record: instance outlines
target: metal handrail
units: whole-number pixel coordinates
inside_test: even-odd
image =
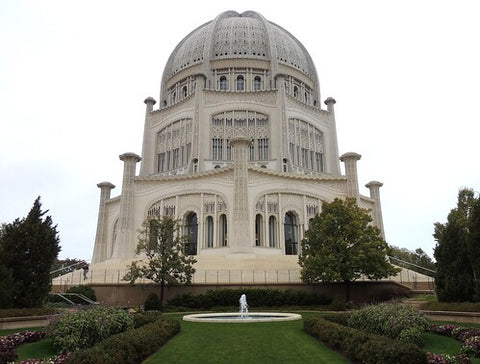
[[[390,259],[392,259],[402,263],[405,264],[419,268],[420,268],[423,270],[436,274],[437,272],[428,268],[423,267],[410,262],[405,261],[395,257],[390,256],[386,256]]]

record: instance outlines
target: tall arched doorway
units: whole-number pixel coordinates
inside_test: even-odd
[[[185,221],[185,234],[189,239],[186,248],[186,253],[190,255],[197,255],[198,233],[198,223],[197,216],[193,211],[187,214]]]
[[[284,229],[285,241],[285,255],[298,255],[298,223],[295,214],[291,212],[287,212],[285,215]]]

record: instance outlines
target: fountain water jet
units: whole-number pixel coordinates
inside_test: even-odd
[[[183,316],[183,320],[187,321],[200,322],[232,323],[268,322],[275,321],[286,321],[299,320],[303,317],[299,314],[283,313],[249,313],[248,306],[245,294],[242,294],[239,300],[239,313],[218,313],[196,314],[187,315]]]

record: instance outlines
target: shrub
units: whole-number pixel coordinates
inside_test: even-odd
[[[430,301],[422,304],[420,307],[422,310],[443,311],[471,312],[480,312],[480,302],[475,303],[469,302],[442,302]]]
[[[75,351],[82,348],[87,348],[112,335],[125,331],[133,326],[133,320],[129,313],[125,311],[111,307],[97,307],[90,309],[66,314],[51,322],[47,328],[47,333],[53,340],[54,349],[62,353]]]
[[[392,364],[405,364],[403,363],[416,364],[427,363],[427,358],[425,353],[419,348],[413,344],[392,340],[388,338],[373,334],[350,327],[344,326],[324,319],[320,317],[312,317],[304,319],[304,330],[311,335],[317,338],[328,346],[335,350],[339,351],[352,361],[367,364],[387,363]]]
[[[423,314],[413,307],[401,304],[383,304],[368,306],[353,313],[349,320],[349,325],[355,328],[380,335],[386,336],[392,339],[397,339],[406,342],[413,343],[419,345],[423,344],[423,334],[429,326],[428,321]]]
[[[144,311],[146,312],[136,313],[134,316],[133,314],[134,328],[138,328],[145,325],[153,322],[161,318],[162,314],[160,311]]]
[[[326,295],[294,290],[255,289],[218,289],[208,291],[204,294],[194,296],[190,293],[177,296],[168,301],[168,305],[192,308],[210,308],[216,306],[238,306],[239,299],[242,294],[246,294],[248,303],[250,307],[267,307],[289,305],[297,305],[301,306],[310,305],[327,305],[331,303],[332,299]]]
[[[98,363],[109,364],[138,363],[152,354],[165,344],[166,342],[180,331],[180,325],[178,321],[170,319],[162,319],[135,329],[109,337],[91,348],[77,351],[68,362],[70,364],[94,364]]]
[[[147,298],[144,304],[144,309],[147,310],[162,310],[162,304],[158,295],[154,293],[150,293],[147,297]]]
[[[96,296],[94,289],[92,287],[85,285],[81,285],[77,286],[73,286],[68,289],[67,289],[66,293],[74,293],[81,294],[85,296],[93,301],[97,301]]]

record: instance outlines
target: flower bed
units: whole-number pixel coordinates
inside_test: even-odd
[[[455,325],[443,325],[431,324],[429,330],[429,331],[435,334],[451,337],[462,342],[462,346],[461,353],[469,357],[480,357],[480,329],[475,328],[471,327],[462,327]],[[434,363],[442,363],[444,362],[431,362]],[[450,363],[448,361],[444,363]]]
[[[17,356],[15,352],[15,347],[25,343],[35,342],[41,340],[45,337],[45,332],[31,331],[25,331],[14,334],[0,337],[0,364],[12,362],[16,360]]]

